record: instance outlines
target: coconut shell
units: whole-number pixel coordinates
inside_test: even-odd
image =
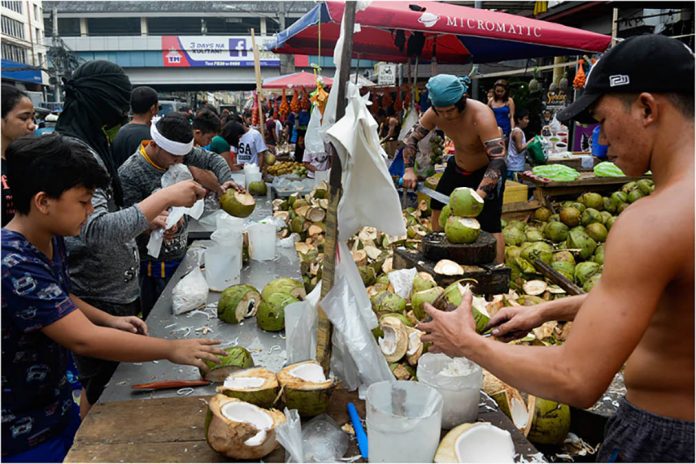
[[[529,408],[533,415],[527,437],[532,443],[542,445],[558,445],[563,443],[570,429],[570,424],[571,418],[569,406],[550,400],[535,397],[530,395],[529,398]]]
[[[277,377],[282,389],[282,399],[288,409],[297,409],[302,418],[311,417],[327,412],[330,396],[335,386],[334,379],[329,379],[323,382],[310,382],[294,376],[289,373],[304,364],[310,364],[319,365],[313,361],[306,361],[290,365],[278,372]]]
[[[232,388],[222,385],[216,388],[217,392],[258,406],[264,408],[268,408],[274,405],[278,397],[279,385],[275,373],[264,368],[252,368],[236,372],[227,377],[239,377],[262,378],[266,381],[261,387],[251,388]]]
[[[210,361],[205,361],[209,369],[205,375],[201,370],[201,376],[210,381],[215,382],[221,382],[229,375],[241,369],[253,367],[254,363],[251,355],[247,349],[241,346],[233,346],[225,349],[227,356],[219,356],[220,361],[217,365]]]

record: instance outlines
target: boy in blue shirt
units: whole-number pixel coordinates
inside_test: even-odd
[[[168,340],[147,337],[147,325],[135,316],[118,317],[107,314],[71,294],[63,237],[77,235],[92,210],[91,198],[93,190],[107,186],[110,178],[84,145],[59,135],[49,135],[37,138],[20,138],[6,151],[7,176],[13,186],[16,214],[2,231],[2,460],[8,462],[61,462],[69,449],[79,424],[79,413],[71,397],[71,390],[65,375],[68,351],[115,361],[138,362],[161,359],[206,369],[204,360],[217,361],[217,355],[225,352],[215,347],[219,341],[206,339]]]

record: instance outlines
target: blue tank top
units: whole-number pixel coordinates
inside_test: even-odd
[[[510,133],[511,129],[510,118],[510,109],[508,105],[496,108],[492,108],[498,125],[503,131],[506,138]]]

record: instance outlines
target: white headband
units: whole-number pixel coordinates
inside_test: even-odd
[[[150,127],[150,133],[153,141],[162,149],[173,155],[180,156],[184,156],[190,153],[193,148],[193,138],[187,143],[176,142],[168,139],[159,133],[154,122]]]

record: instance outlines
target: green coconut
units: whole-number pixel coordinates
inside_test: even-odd
[[[586,226],[585,230],[588,235],[594,240],[598,242],[603,242],[606,240],[608,232],[606,228],[602,223],[595,222]]]
[[[445,232],[448,242],[455,244],[469,244],[474,242],[478,239],[481,230],[479,222],[475,219],[467,217],[451,216],[447,219],[445,227]]]
[[[306,295],[303,285],[300,281],[286,277],[281,277],[268,282],[263,289],[261,293],[262,298],[267,299],[271,295],[277,293],[283,293],[291,295],[296,298],[303,299]]]
[[[543,240],[544,239],[543,234],[539,229],[532,227],[528,227],[525,232],[525,237],[527,242],[538,242]]]
[[[551,210],[545,207],[540,207],[535,210],[533,216],[534,219],[540,222],[547,222],[552,214]]]
[[[551,263],[551,267],[572,282],[574,279],[575,264],[565,261],[555,261]]]
[[[412,289],[412,294],[421,291],[429,289],[437,286],[437,284],[431,275],[425,272],[418,272],[414,278]]]
[[[437,309],[443,311],[453,311],[461,304],[464,294],[470,286],[461,284],[465,280],[460,280],[449,285],[435,301],[432,305]],[[473,296],[472,305],[472,314],[475,321],[477,333],[482,333],[489,321],[490,317],[486,307],[486,301],[484,298]]]
[[[536,269],[532,263],[526,259],[521,257],[517,257],[514,261],[517,267],[522,273],[527,274],[536,274]]]
[[[239,192],[234,189],[229,189],[219,198],[220,205],[223,210],[229,214],[236,217],[245,218],[252,214],[256,206],[256,202],[252,195],[248,193]]]
[[[616,205],[628,202],[628,196],[626,192],[620,191],[616,191],[618,192],[614,192],[609,196]]]
[[[449,204],[448,204],[443,207],[441,211],[438,219],[438,223],[440,227],[440,229],[444,230],[447,221],[451,214],[451,209]]]
[[[587,293],[589,293],[597,283],[598,283],[601,278],[601,273],[597,273],[590,277],[588,281],[583,285],[583,291]]]
[[[570,203],[570,207],[574,207],[575,208],[581,213],[585,211],[586,207],[584,203],[577,201],[576,202],[572,202]]]
[[[440,286],[412,293],[411,298],[411,304],[415,315],[418,320],[422,320],[426,317],[426,313],[424,309],[424,304],[428,303],[432,305],[437,298],[443,293],[444,289]]]
[[[530,396],[528,403],[528,408],[534,410],[531,427],[527,436],[528,440],[535,444],[546,445],[557,445],[563,443],[570,429],[570,409],[568,405]]]
[[[538,259],[545,263],[550,265],[552,261],[553,253],[553,246],[545,242],[540,241],[536,242],[522,250],[521,255],[522,258],[532,263],[537,259]]]
[[[431,189],[436,189],[441,177],[442,177],[442,173],[437,173],[431,176],[430,176],[425,179],[424,186]]]
[[[208,369],[207,373],[200,371],[202,377],[209,381],[216,382],[221,382],[231,374],[236,371],[253,367],[254,363],[251,355],[247,349],[241,346],[234,346],[223,349],[227,354],[223,356],[218,356],[219,360],[217,364],[211,361],[204,361]]]
[[[552,261],[555,262],[559,261],[563,261],[568,262],[574,266],[575,266],[576,262],[574,257],[572,253],[569,251],[565,250],[561,250],[553,253]]]
[[[599,193],[589,192],[582,195],[580,201],[582,203],[588,208],[591,208],[597,210],[601,210],[604,206],[604,202],[602,197]]]
[[[254,316],[261,301],[261,295],[253,286],[245,284],[240,284],[229,287],[222,292],[217,307],[217,314],[219,319],[230,324],[237,324],[245,318]]]
[[[288,366],[277,373],[277,377],[282,390],[282,399],[288,409],[297,409],[300,416],[304,418],[315,416],[327,412],[330,396],[334,387],[334,381],[325,377],[322,367],[315,361],[306,361]]]
[[[269,408],[273,406],[278,396],[279,386],[275,373],[265,368],[251,368],[234,372],[224,379],[223,385],[216,388],[216,391],[230,397],[236,398],[263,408]]]
[[[371,302],[373,311],[378,314],[393,313],[404,313],[406,306],[406,300],[395,293],[388,291],[382,291],[371,297]]]
[[[256,318],[258,327],[264,330],[274,332],[280,331],[285,328],[284,309],[289,304],[301,301],[287,293],[274,293],[265,298],[263,297],[256,314]],[[302,289],[304,292],[304,285]]]
[[[612,199],[608,197],[604,197],[604,209],[603,213],[606,213],[611,214],[616,212],[616,204]]]
[[[648,179],[642,179],[638,181],[637,181],[636,185],[638,190],[644,195],[650,195],[654,190],[654,183],[652,180]]]
[[[570,206],[562,208],[559,214],[560,221],[564,224],[569,227],[574,227],[580,224],[581,212],[577,208]]]
[[[449,203],[452,213],[456,216],[470,218],[477,217],[481,212],[484,206],[484,200],[473,189],[466,187],[461,187],[454,189],[450,196],[450,203]]]
[[[385,285],[385,289],[390,283],[390,282],[389,278],[387,274],[383,274],[378,277],[377,278],[375,283],[377,284],[381,284]]]
[[[601,272],[601,267],[598,263],[591,261],[586,261],[580,263],[576,265],[574,275],[576,281],[578,285],[582,286],[594,275]]]
[[[601,213],[597,210],[593,208],[587,208],[581,215],[581,225],[586,226],[593,223],[602,223],[602,217]]]
[[[611,212],[605,211],[600,212],[600,213],[602,217],[602,224],[606,225],[607,221],[610,221],[608,220],[614,216],[610,213]]]
[[[520,231],[524,231],[526,224],[525,222],[517,220],[513,220],[509,221],[506,227],[515,228],[519,229]]]
[[[264,164],[267,166],[271,166],[275,164],[276,162],[276,156],[270,152],[267,152],[266,156],[265,157]]]
[[[255,196],[266,196],[267,192],[267,186],[265,182],[261,181],[255,181],[248,184],[248,189],[249,193]]]
[[[523,230],[519,229],[519,228],[508,225],[508,227],[504,228],[502,232],[506,246],[511,246],[518,245],[522,243],[526,240],[526,236]]]
[[[375,271],[372,267],[366,266],[360,266],[358,269],[363,283],[366,287],[374,284],[376,280],[376,275]]]
[[[544,235],[547,239],[557,243],[561,242],[567,239],[569,229],[566,225],[561,222],[549,222],[544,228]]]
[[[618,205],[617,206],[617,214],[621,214],[624,210],[630,206],[630,203],[622,203]]]
[[[613,216],[610,218],[606,220],[605,226],[607,229],[607,231],[610,231],[612,226],[613,226],[617,218]]]
[[[286,421],[284,414],[274,409],[264,409],[252,404],[221,394],[216,394],[209,400],[204,429],[207,444],[215,451],[235,460],[252,461],[257,461],[273,452],[279,445],[276,439],[276,428]]]
[[[631,191],[630,191],[628,195],[628,199],[629,203],[633,203],[641,198],[645,196],[645,195],[642,191],[637,188]]]
[[[505,259],[506,261],[520,256],[521,254],[522,249],[520,247],[516,246],[507,246],[505,249]]]
[[[584,230],[570,230],[566,245],[568,249],[578,249],[580,257],[585,260],[592,256],[597,246],[596,241],[589,236]]]

